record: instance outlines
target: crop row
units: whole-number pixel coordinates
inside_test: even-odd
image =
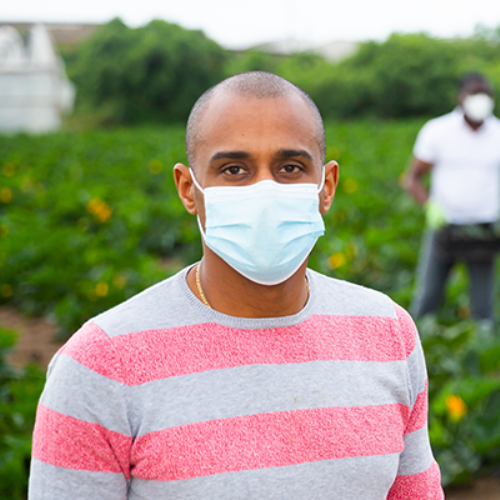
[[[186,212],[177,197],[171,169],[176,162],[185,162],[184,132],[179,126],[57,133],[38,137],[22,136],[0,137],[0,304],[9,304],[28,314],[51,315],[61,327],[61,335],[69,335],[89,318],[135,294],[201,257],[200,238],[195,218]],[[419,245],[423,229],[423,214],[399,186],[410,156],[412,145],[422,121],[360,121],[327,124],[327,159],[339,160],[340,181],[333,207],[325,217],[326,235],[320,238],[310,258],[310,266],[320,272],[381,290],[406,308],[411,298]],[[467,278],[461,267],[451,277],[451,284],[440,318],[419,323],[430,374],[431,438],[446,483],[462,480],[479,469],[500,463],[500,385],[497,373],[500,366],[500,344],[492,334],[468,320]]]

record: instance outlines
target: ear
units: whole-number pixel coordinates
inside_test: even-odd
[[[336,161],[331,161],[324,166],[325,172],[325,178],[322,203],[321,202],[320,209],[321,213],[324,214],[329,210],[334,198],[337,185],[338,185],[339,175],[339,166]]]
[[[190,169],[184,165],[179,163],[174,166],[174,179],[180,199],[188,212],[193,215],[197,214],[196,203],[195,204],[194,184],[192,178]]]

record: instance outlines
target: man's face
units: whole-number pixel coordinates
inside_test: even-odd
[[[260,99],[237,95],[227,92],[220,92],[212,98],[201,119],[200,128],[201,134],[195,149],[195,164],[194,173],[198,181],[203,188],[211,186],[244,186],[268,179],[281,183],[313,183],[320,184],[322,172],[322,154],[316,133],[314,115],[301,97],[294,95],[284,97]],[[196,210],[204,226],[204,214],[202,194],[196,191]]]
[[[491,97],[492,93],[491,89],[487,82],[482,80],[470,81],[465,88],[459,93],[459,101],[463,111],[466,121],[475,129],[482,124],[484,120],[490,116],[494,106],[494,103]]]

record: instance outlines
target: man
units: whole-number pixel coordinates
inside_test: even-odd
[[[464,260],[468,268],[471,282],[471,310],[473,318],[492,324],[494,319],[494,295],[495,253],[486,249],[484,240],[468,241],[467,253],[459,254],[464,243],[442,241],[451,230],[463,229],[472,224],[482,224],[487,226],[477,229],[488,230],[488,224],[497,221],[499,214],[500,192],[500,120],[491,115],[494,106],[492,86],[480,73],[470,73],[460,81],[458,99],[460,106],[451,113],[430,121],[420,131],[414,149],[414,159],[406,181],[405,187],[418,203],[426,207],[428,228],[420,260],[418,278],[420,287],[412,307],[414,317],[435,313],[442,298],[444,287],[450,271],[458,259]],[[432,170],[430,195],[422,182],[424,176]]]
[[[324,228],[321,215],[331,207],[338,179],[338,164],[332,161],[324,165],[325,141],[323,124],[317,108],[303,91],[273,74],[255,72],[233,76],[205,93],[194,107],[188,122],[186,142],[190,169],[178,163],[174,170],[179,195],[187,211],[198,216],[205,254],[200,262],[90,321],[68,343],[51,362],[47,384],[40,402],[34,436],[30,499],[308,499],[442,499],[439,470],[430,450],[427,432],[427,387],[424,361],[417,333],[408,314],[381,293],[328,278],[306,269],[307,256]]]

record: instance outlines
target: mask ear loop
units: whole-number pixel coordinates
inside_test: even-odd
[[[205,195],[205,191],[204,190],[199,184],[195,177],[194,172],[192,168],[190,168],[191,176],[194,184],[199,191],[204,195]],[[205,240],[205,232],[202,227],[200,219],[198,213],[197,215],[197,221],[202,238]]]
[[[194,172],[192,168],[190,168],[191,176],[194,184],[203,195],[205,195],[205,191],[204,190],[199,184],[194,174]]]
[[[317,190],[317,194],[321,193],[321,192],[323,189],[325,182],[326,173],[325,171],[325,167],[323,164],[322,171],[321,182],[319,187]]]

